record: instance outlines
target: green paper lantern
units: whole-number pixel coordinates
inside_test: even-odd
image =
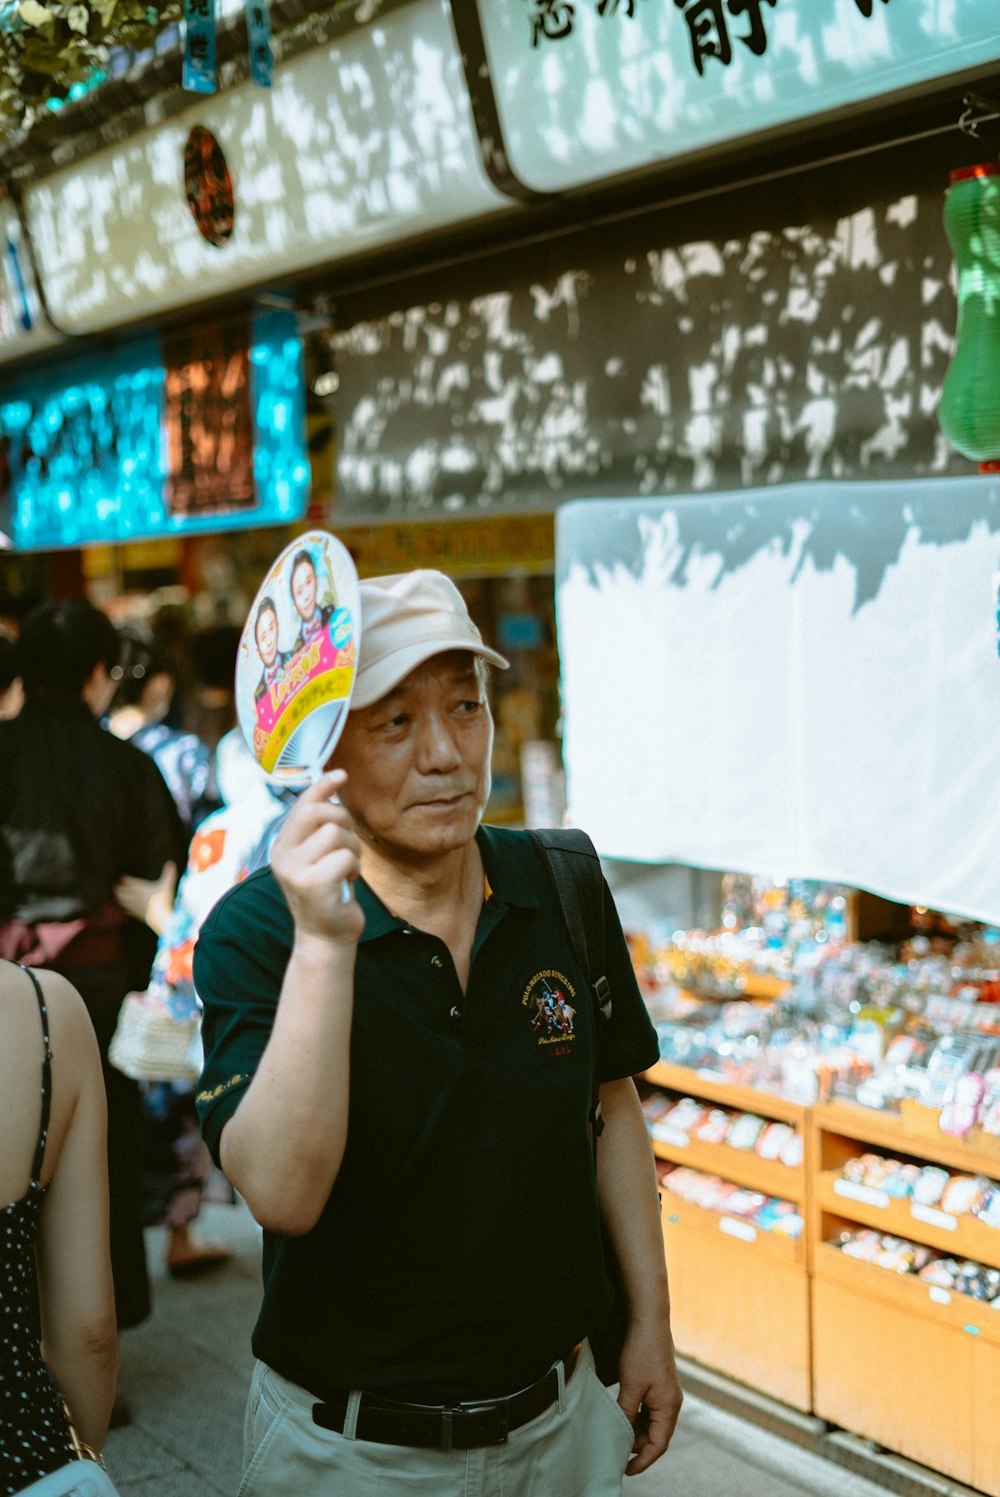
[[[958,311],[955,350],[943,384],[938,417],[943,436],[960,454],[979,463],[982,471],[1000,471],[1000,162],[952,171],[944,209],[944,226],[955,257],[958,274]]]

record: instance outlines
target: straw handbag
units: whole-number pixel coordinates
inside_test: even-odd
[[[203,1055],[201,1042],[200,1015],[197,1009],[180,1017],[171,1012],[166,995],[155,986],[143,991],[129,993],[122,1004],[108,1053],[111,1064],[134,1080],[156,1082],[180,1080],[196,1081],[201,1073]]]

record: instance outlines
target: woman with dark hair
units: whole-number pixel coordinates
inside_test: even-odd
[[[167,719],[174,701],[177,685],[175,669],[168,649],[155,627],[135,621],[119,626],[120,658],[112,673],[118,687],[109,713],[109,725],[114,735],[131,742],[154,759],[170,790],[188,834],[221,803],[215,791],[211,750],[195,733],[171,726]]]
[[[125,875],[157,880],[169,860],[182,867],[185,844],[183,830],[166,784],[151,758],[99,726],[116,690],[111,673],[118,661],[119,641],[112,623],[88,602],[72,601],[44,604],[27,617],[18,640],[17,658],[26,700],[20,715],[0,726],[0,956],[66,974],[83,997],[104,1058],[126,992],[145,987],[154,948],[150,930],[125,915],[115,898],[115,887]],[[106,1064],[111,1243],[118,1324],[122,1328],[138,1324],[149,1313],[150,1301],[142,1228],[141,1154],[142,1106],[137,1085]]]
[[[155,626],[132,620],[118,628],[121,649],[119,663],[112,673],[119,684],[108,719],[112,731],[153,758],[170,790],[189,837],[221,805],[211,752],[196,734],[167,724],[177,685],[171,654]],[[143,1219],[146,1226],[164,1226],[166,1233],[165,1265],[173,1276],[194,1274],[225,1261],[231,1255],[223,1245],[198,1236],[191,1230],[203,1200],[214,1187],[215,1198],[232,1200],[232,1194],[214,1168],[200,1137],[188,1086],[167,1082],[140,1083],[144,1106]],[[150,881],[125,876],[115,888],[115,898],[126,912],[145,923],[159,937],[171,917],[181,865],[168,863],[161,879]]]

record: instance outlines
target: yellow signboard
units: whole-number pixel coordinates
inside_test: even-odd
[[[378,525],[341,527],[334,521],[333,528],[351,553],[360,576],[399,573],[416,567],[433,567],[457,577],[550,573],[554,568],[554,520],[552,514],[503,516],[410,523],[383,523]]]

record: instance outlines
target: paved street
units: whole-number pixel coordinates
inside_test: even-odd
[[[110,1433],[106,1448],[107,1463],[123,1497],[235,1497],[239,1481],[243,1405],[251,1366],[249,1338],[258,1300],[259,1254],[257,1232],[244,1208],[206,1207],[203,1231],[231,1243],[233,1261],[203,1278],[180,1282],[169,1279],[161,1268],[162,1234],[149,1231],[147,1247],[154,1276],[155,1312],[147,1323],[124,1337],[121,1392],[133,1411],[133,1423]],[[877,1484],[689,1393],[670,1453],[657,1468],[628,1484],[627,1497],[877,1497],[887,1492],[957,1494],[964,1490],[948,1482],[915,1486],[903,1463],[891,1463],[885,1485]]]

